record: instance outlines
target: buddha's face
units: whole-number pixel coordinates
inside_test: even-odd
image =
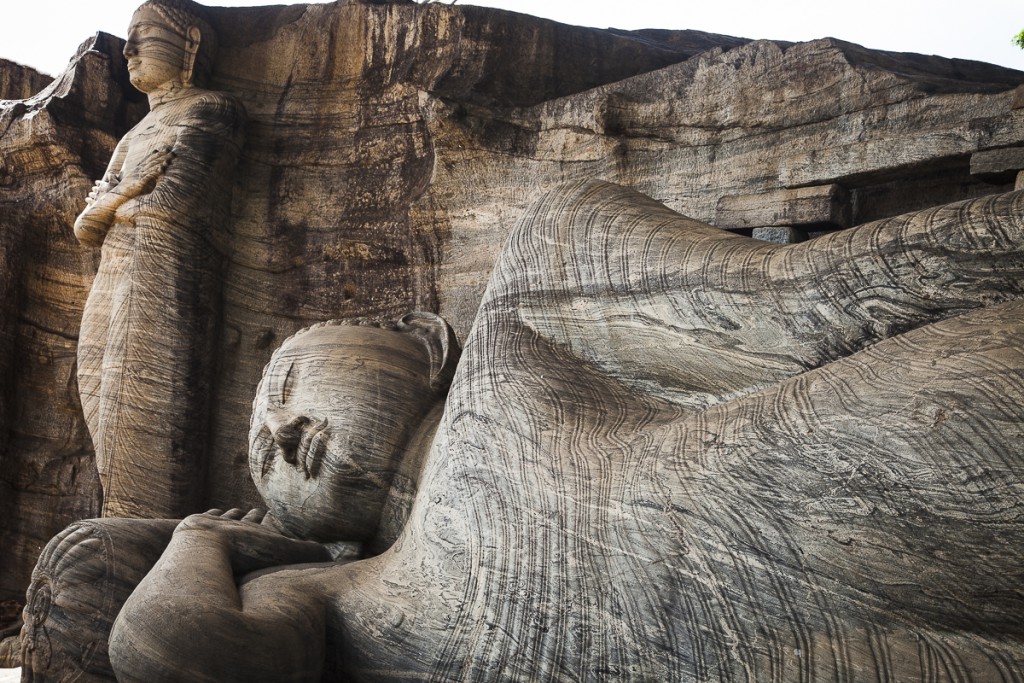
[[[392,478],[399,466],[408,436],[437,398],[429,386],[430,361],[425,346],[409,335],[373,327],[351,326],[330,326],[307,331],[287,342],[266,374],[256,399],[250,433],[249,465],[253,480],[273,516],[294,536],[321,541],[367,541],[376,530]]]
[[[149,6],[143,5],[135,13],[129,27],[127,40],[123,53],[128,62],[129,79],[133,86],[144,93],[151,93],[169,84],[181,81],[186,58],[186,38],[175,31],[157,11]]]

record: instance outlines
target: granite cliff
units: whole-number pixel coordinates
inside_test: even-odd
[[[777,227],[790,240],[1012,188],[1024,161],[1024,73],[976,62],[872,51],[831,38],[793,45],[682,31],[617,31],[574,27],[513,13],[459,5],[342,3],[214,10],[213,18],[221,37],[213,84],[244,101],[251,122],[236,174],[227,251],[207,470],[198,481],[208,506],[247,506],[257,499],[247,471],[245,446],[252,395],[269,355],[285,337],[311,321],[434,310],[467,336],[503,240],[529,203],[550,188],[569,180],[596,178],[634,188],[695,219],[745,232]],[[99,496],[92,451],[76,392],[75,351],[82,306],[96,268],[97,254],[76,244],[70,226],[120,136],[143,115],[145,103],[127,82],[119,38],[100,34],[86,42],[53,84],[7,63],[0,68],[0,262],[0,548],[0,599],[19,599],[40,548],[69,522],[97,514]]]

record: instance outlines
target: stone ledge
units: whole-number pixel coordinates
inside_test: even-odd
[[[1024,84],[1016,88],[1014,92],[1013,99],[1011,103],[1011,110],[1021,109],[1024,108]]]
[[[808,228],[845,228],[851,225],[851,209],[848,192],[839,185],[830,184],[805,188],[785,189],[746,195],[726,195],[719,199],[716,211],[716,226],[726,229],[759,228],[767,226],[784,226]]]
[[[1019,171],[1024,169],[1024,147],[1011,147],[977,152],[971,155],[970,164],[970,174],[985,178],[1009,180]]]

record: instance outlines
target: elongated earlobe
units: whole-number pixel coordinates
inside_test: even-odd
[[[446,390],[453,378],[461,353],[461,349],[454,331],[446,321],[436,314],[421,311],[408,314],[399,321],[396,329],[412,333],[426,344],[430,358],[431,370],[430,384],[434,390]]]
[[[201,39],[201,32],[199,28],[195,26],[191,26],[188,30],[186,38],[184,62],[182,72],[182,81],[184,85],[190,86],[193,82],[195,62]]]

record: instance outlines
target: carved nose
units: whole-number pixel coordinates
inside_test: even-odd
[[[137,48],[134,41],[127,41],[123,49],[123,55],[126,60],[137,53]]]
[[[285,420],[270,425],[274,441],[281,450],[285,461],[291,463],[296,462],[297,449],[302,437],[302,427],[311,421],[308,417],[301,415],[289,415]]]

